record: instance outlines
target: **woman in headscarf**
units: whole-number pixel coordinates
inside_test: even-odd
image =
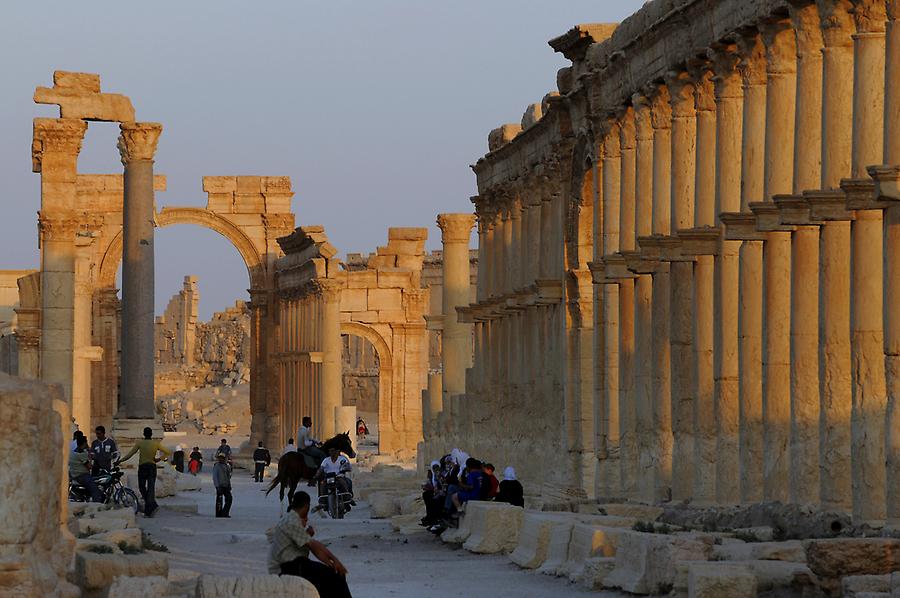
[[[426,508],[426,514],[420,523],[425,526],[429,526],[435,523],[439,520],[443,503],[443,495],[439,493],[442,486],[440,478],[440,465],[439,461],[432,461],[425,482],[422,487],[423,491],[422,497]]]
[[[515,471],[512,466],[507,466],[503,473],[503,479],[499,484],[499,491],[495,499],[496,502],[505,502],[515,506],[524,507],[524,492],[522,484],[517,479]]]
[[[183,448],[179,443],[176,448],[172,456],[172,463],[177,472],[184,473],[184,466],[185,456]]]

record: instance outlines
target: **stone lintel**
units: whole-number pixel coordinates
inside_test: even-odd
[[[475,309],[471,306],[456,306],[457,320],[460,323],[467,323],[472,324],[479,320],[475,316]],[[425,316],[426,322],[426,330],[434,330],[431,326],[430,318],[433,316]]]
[[[605,263],[601,257],[600,261],[590,261],[587,265],[592,275],[592,280],[593,284],[607,284],[605,277]]]
[[[720,214],[720,219],[725,229],[724,240],[731,240],[749,241],[753,240],[766,240],[766,234],[757,228],[757,218],[755,214],[742,212],[728,212]]]
[[[773,202],[777,207],[780,213],[780,221],[782,225],[803,226],[815,225],[819,223],[811,219],[810,214],[810,207],[806,198],[802,195],[785,194],[773,196]]]
[[[723,230],[719,227],[705,226],[686,229],[681,229],[677,231],[677,235],[681,240],[681,252],[683,256],[718,255]]]
[[[53,88],[37,87],[33,97],[34,103],[59,105],[61,117],[93,121],[118,122],[135,122],[135,112],[129,97],[119,94],[102,93],[100,87],[100,78],[99,74],[55,71]]]
[[[536,303],[543,305],[559,303],[563,297],[562,281],[555,279],[540,279],[535,281],[537,289]]]
[[[781,212],[778,205],[771,201],[766,201],[762,202],[753,202],[748,205],[750,209],[756,217],[756,226],[759,231],[768,232],[775,232],[782,231],[789,232],[794,230],[793,226],[783,224],[781,220]]]
[[[628,270],[626,262],[621,253],[605,255],[602,260],[604,265],[604,283],[617,283],[623,280],[630,280],[635,277],[634,273]]]
[[[874,180],[868,179],[841,179],[841,188],[845,192],[847,207],[848,210],[865,210],[882,209],[889,207],[890,203],[881,201],[876,194],[876,184]]]
[[[878,165],[868,167],[868,172],[875,182],[875,194],[879,202],[891,205],[899,205],[891,202],[900,201],[900,166],[892,165]]]
[[[643,257],[666,262],[694,261],[693,256],[684,256],[681,250],[682,240],[675,235],[652,235],[648,237],[640,237],[637,239]]]
[[[854,220],[854,215],[852,211],[848,211],[846,199],[844,191],[840,190],[809,190],[804,192],[803,196],[809,204],[810,208],[810,218],[814,220],[827,221],[847,221]]]
[[[426,322],[426,329],[432,331],[442,331],[444,324],[444,318],[443,314],[437,314],[433,315],[423,315]]]
[[[660,270],[662,263],[658,260],[643,257],[641,252],[636,251],[622,252],[627,269],[635,274],[652,274]]]

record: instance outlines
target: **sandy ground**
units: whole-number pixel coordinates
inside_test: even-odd
[[[367,505],[361,502],[343,521],[314,516],[311,520],[317,532],[316,537],[327,544],[349,569],[349,586],[356,597],[395,597],[399,598],[484,596],[518,598],[534,598],[552,596],[620,596],[616,593],[590,593],[562,579],[523,570],[512,564],[506,556],[475,555],[459,548],[452,548],[427,532],[405,537],[391,530],[389,521],[372,519]],[[262,490],[269,484],[255,484],[249,472],[237,469],[233,479],[234,502],[231,519],[213,518],[215,494],[208,471],[201,474],[203,489],[199,492],[183,493],[174,498],[161,499],[159,503],[195,501],[200,505],[196,516],[162,508],[152,520],[139,517],[139,523],[155,540],[168,546],[171,554],[170,568],[225,575],[260,574],[266,571],[267,543],[264,531],[278,521],[282,511],[276,491],[267,498]]]

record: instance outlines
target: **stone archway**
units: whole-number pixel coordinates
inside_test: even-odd
[[[353,335],[364,339],[373,345],[379,358],[378,377],[378,430],[388,429],[392,425],[391,416],[393,373],[393,359],[390,348],[382,335],[371,326],[355,322],[343,322],[340,327],[341,335]]]

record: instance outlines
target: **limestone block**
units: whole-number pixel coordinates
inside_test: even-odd
[[[615,567],[615,557],[593,557],[585,560],[580,573],[575,581],[590,590],[594,591],[601,590],[605,579],[612,571]]]
[[[563,67],[557,71],[557,87],[560,93],[564,95],[570,92],[573,86],[574,76],[573,78],[572,67]]]
[[[94,514],[102,510],[107,510],[107,506],[103,503],[85,502],[71,502],[69,505],[69,519]]]
[[[688,594],[690,598],[720,598],[725,595],[731,598],[755,598],[757,594],[757,584],[756,577],[748,567],[731,564],[706,562],[708,563],[694,563],[689,566],[688,581]]]
[[[379,320],[377,311],[364,311],[362,312],[356,312],[351,315],[351,321],[359,322],[364,323],[377,323]]]
[[[372,514],[372,518],[389,518],[400,514],[398,502],[399,497],[396,493],[390,492],[376,492],[367,498],[371,506]]]
[[[202,487],[201,482],[199,477],[191,475],[177,474],[176,477],[176,486],[177,492],[196,491],[200,491]]]
[[[405,323],[407,317],[405,311],[401,309],[392,309],[388,310],[382,310],[378,311],[378,321],[382,323],[398,322]]]
[[[94,539],[95,537],[99,537],[103,534],[98,534],[89,538],[76,539],[75,550],[77,552],[86,551],[91,552],[96,549],[107,550],[113,553],[120,553],[121,551],[117,544],[106,540]]]
[[[891,574],[885,574],[881,575],[868,575],[848,576],[844,577],[841,581],[842,596],[846,598],[855,597],[865,593],[875,593],[879,592],[887,594],[891,592]]]
[[[497,150],[511,141],[522,131],[521,124],[504,124],[499,127],[494,129],[489,133],[488,140],[488,147],[490,152]]]
[[[390,239],[387,246],[387,253],[397,255],[424,255],[424,240],[410,240]]]
[[[462,547],[471,552],[484,554],[507,553],[512,551],[518,543],[518,537],[524,513],[522,508],[507,504],[482,501],[471,501],[466,506],[466,518],[471,520],[470,525],[471,533]]]
[[[665,510],[661,507],[640,504],[618,503],[610,503],[601,505],[604,511],[609,515],[623,517],[627,517],[642,521],[656,521]]]
[[[632,529],[637,520],[633,518],[607,515],[585,515],[578,513],[576,519],[582,522],[600,526],[609,527]]]
[[[410,273],[407,271],[378,271],[377,276],[378,280],[377,284],[378,288],[407,288],[410,284]]]
[[[123,576],[141,577],[154,576],[168,577],[168,556],[162,553],[148,552],[133,555],[111,554],[99,554],[87,552],[76,553],[74,577],[76,584],[84,590],[100,590],[110,586],[116,577]]]
[[[361,270],[348,272],[347,279],[347,289],[362,289],[373,288],[377,286],[378,274],[376,270]]]
[[[33,99],[38,104],[57,104],[60,108],[60,117],[86,120],[116,122],[132,122],[136,119],[134,109],[129,97],[119,94],[88,92],[81,89],[57,87],[52,88],[38,87],[35,91]]]
[[[541,103],[535,103],[528,106],[522,116],[521,125],[522,130],[525,130],[536,124],[542,117],[543,112]]]
[[[793,540],[785,542],[733,543],[713,546],[713,560],[739,561],[748,560],[774,560],[806,563],[806,553],[801,541]]]
[[[441,535],[442,541],[446,543],[464,543],[469,537],[472,531],[471,520],[468,513],[460,517],[458,528],[450,528],[444,531]]]
[[[565,563],[567,562],[573,527],[577,521],[573,518],[561,519],[560,525],[551,526],[546,558],[544,562],[538,570],[541,573],[551,575],[563,575]],[[567,515],[561,513],[557,515]]]
[[[368,267],[372,269],[392,268],[396,268],[397,262],[397,256],[393,255],[371,255],[368,260]]]
[[[388,230],[388,237],[389,241],[423,241],[427,240],[428,234],[428,229],[420,227],[390,227]]]
[[[522,568],[533,569],[542,565],[546,559],[549,547],[551,532],[555,527],[566,526],[571,529],[574,517],[562,514],[526,511],[524,515],[519,537],[519,541],[514,551],[510,555],[510,560]]]
[[[426,510],[424,502],[421,493],[417,493],[405,496],[404,496],[399,499],[399,509],[401,515],[419,515],[420,517],[425,514]]]
[[[367,310],[367,291],[364,289],[352,289],[348,288],[343,290],[341,293],[340,304],[340,311],[354,311],[359,312]]]
[[[116,530],[95,534],[88,538],[89,540],[109,542],[117,546],[123,542],[127,545],[132,547],[139,548],[142,546],[142,534],[140,529],[136,527],[131,527],[126,529]]]
[[[108,595],[112,598],[118,597],[139,598],[154,598],[169,595],[169,582],[165,577],[157,576],[140,577],[120,576],[115,578],[110,587]]]
[[[415,270],[421,270],[423,262],[423,255],[401,255],[403,254],[397,256],[396,261],[396,267],[400,269],[417,271]]]
[[[311,583],[302,578],[293,576],[261,575],[238,577],[224,577],[217,575],[201,575],[197,583],[196,598],[255,598],[261,596],[276,598],[319,598],[319,594]]]
[[[703,561],[709,558],[710,548],[706,543],[686,537],[625,531],[618,538],[616,557],[616,567],[604,582],[605,587],[620,588],[631,593],[644,594],[658,592],[673,584],[676,572],[675,566],[678,561]]]
[[[573,526],[567,559],[561,570],[562,574],[567,575],[573,581],[580,579],[585,562],[591,557],[615,557],[620,535],[631,532],[618,528],[601,527],[588,524],[578,523]]]
[[[821,577],[834,578],[852,575],[878,575],[900,570],[900,539],[894,538],[838,538],[828,539],[809,540],[804,543],[809,567],[812,572]]]
[[[128,523],[125,519],[119,518],[90,518],[86,517],[73,520],[69,526],[70,530],[77,536],[89,536],[101,533],[123,530],[129,527]]]
[[[398,289],[371,289],[367,291],[367,301],[368,309],[380,311],[385,310],[393,310],[402,309],[401,296],[401,291]]]
[[[230,194],[237,190],[237,181],[235,176],[202,176],[202,190],[207,193],[226,193]]]
[[[391,526],[393,530],[404,535],[411,535],[415,533],[423,532],[428,530],[420,524],[423,515],[417,514],[406,514],[404,515],[397,515],[391,518]]]

